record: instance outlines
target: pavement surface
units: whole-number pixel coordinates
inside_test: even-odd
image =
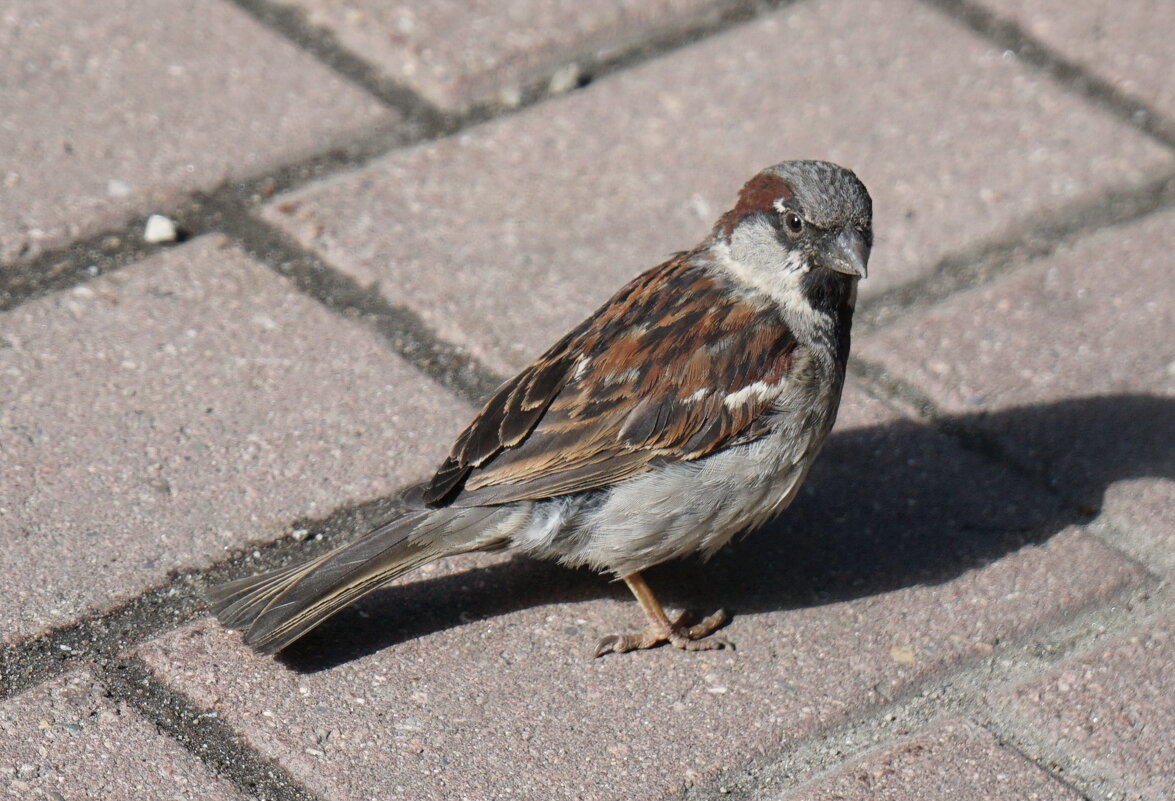
[[[797,0],[512,0],[508,3],[255,0],[67,2],[0,9],[0,539],[0,799],[375,799],[1021,799],[1169,801],[1175,794],[1175,258],[1175,5],[1161,0]],[[256,655],[206,614],[202,593],[216,583],[320,554],[395,513],[402,489],[428,476],[481,398],[636,273],[700,239],[754,171],[787,158],[825,158],[853,167],[874,194],[876,244],[854,331],[854,354],[839,423],[803,491],[784,516],[702,564],[691,559],[652,570],[649,581],[674,608],[731,609],[733,651],[685,653],[667,649],[590,659],[597,637],[641,620],[626,590],[594,575],[501,554],[464,556],[426,567],[346,611],[277,659]],[[153,213],[176,221],[175,240],[144,236]]]

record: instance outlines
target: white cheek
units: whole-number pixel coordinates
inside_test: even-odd
[[[729,244],[717,242],[714,249],[717,264],[740,283],[765,294],[781,307],[785,318],[800,338],[812,337],[828,328],[832,321],[828,315],[813,308],[802,289],[801,280],[810,269],[799,253],[782,248],[775,238],[775,232],[766,222],[740,225],[734,231]]]
[[[735,230],[730,244],[718,243],[715,249],[718,263],[741,283],[754,288],[767,295],[781,305],[789,305],[803,298],[800,281],[810,268],[803,261],[799,253],[782,248],[774,239],[774,232],[764,223],[765,232],[757,226],[741,226]]]

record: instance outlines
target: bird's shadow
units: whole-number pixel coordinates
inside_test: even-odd
[[[707,611],[722,605],[733,613],[776,611],[854,599],[914,585],[941,583],[1030,543],[1040,543],[1071,524],[1087,522],[1096,515],[1106,489],[1117,481],[1149,477],[1175,479],[1175,399],[1144,395],[1121,395],[1083,398],[950,418],[942,425],[976,446],[965,450],[941,431],[906,419],[833,433],[798,498],[779,519],[726,547],[708,565],[689,559],[650,570],[650,582],[666,605]],[[288,648],[280,658],[299,673],[324,670],[399,643],[456,626],[536,606],[574,603],[603,597],[628,598],[627,588],[592,573],[520,557],[436,578],[416,578],[373,594]],[[999,452],[998,460],[978,455],[985,450]]]

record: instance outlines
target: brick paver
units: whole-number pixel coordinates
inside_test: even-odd
[[[1035,0],[1030,4],[1014,0],[983,0],[982,4],[1006,18],[1014,20],[1029,33],[1099,77],[1110,80],[1117,89],[1131,96],[1145,100],[1169,118],[1175,118],[1175,85],[1170,79],[1175,72],[1175,54],[1170,46],[1170,32],[1175,29],[1175,6],[1165,0],[1138,0],[1109,4],[1095,0]]]
[[[701,655],[667,649],[594,661],[589,654],[596,637],[640,619],[623,588],[555,567],[488,557],[463,560],[377,596],[295,651],[289,665],[250,653],[236,635],[203,621],[145,645],[140,654],[160,676],[237,730],[263,755],[277,759],[308,787],[328,799],[395,798],[613,798],[630,786],[656,797],[796,740],[862,706],[883,702],[919,679],[992,649],[995,644],[1141,580],[1139,569],[1074,529],[981,568],[982,558],[1015,547],[1007,529],[1032,521],[1031,495],[934,434],[918,432],[857,392],[851,393],[848,427],[811,480],[813,489],[782,522],[718,557],[712,565],[675,567],[653,575],[667,599],[703,609],[726,603],[738,615],[729,631],[739,650]],[[887,477],[884,487],[861,489],[875,468]]]
[[[814,799],[834,799],[838,801],[1032,801],[1077,801],[1083,797],[1019,755],[1001,746],[992,736],[976,725],[957,718],[948,718],[922,731],[880,748],[791,793],[778,797],[778,801],[810,801]]]
[[[229,548],[277,537],[299,516],[323,516],[339,506],[388,494],[436,466],[457,419],[468,416],[466,408],[389,352],[378,336],[333,315],[217,237],[207,237],[114,274],[0,315],[0,483],[4,488],[0,514],[0,572],[5,576],[6,600],[0,607],[0,641],[30,635],[161,583],[170,570],[207,565]]]
[[[1148,801],[1175,798],[1175,696],[1172,692],[1170,671],[1175,657],[1175,617],[1168,617],[1113,641],[1098,645],[1089,653],[1063,663],[1041,680],[1029,682],[997,697],[994,702],[1012,713],[1033,732],[1064,743],[1095,765],[1100,765],[1126,787],[1134,788]]]
[[[563,69],[567,77],[552,75],[554,87],[568,89],[576,86],[576,59],[605,57],[659,34],[666,34],[706,20],[733,2],[718,0],[598,0],[587,4],[576,0],[517,0],[508,4],[474,3],[450,0],[390,4],[367,0],[352,0],[344,5],[328,0],[278,0],[301,11],[311,25],[330,31],[343,46],[378,66],[384,75],[408,86],[439,107],[457,111],[477,101],[517,102],[519,86]]]
[[[363,170],[276,200],[268,216],[365,285],[376,281],[391,300],[410,303],[444,338],[461,343],[502,373],[520,367],[634,274],[699,241],[754,171],[785,158],[824,157],[857,168],[875,197],[877,242],[863,298],[924,273],[945,255],[1022,222],[1029,214],[1137,181],[1171,162],[1170,154],[915,2],[820,1],[797,5],[500,122],[384,159]]]
[[[0,259],[0,264],[28,257],[148,211],[165,210],[190,190],[211,188],[228,177],[242,177],[324,149],[372,125],[392,122],[394,115],[228,3],[131,0],[98,3],[76,0],[62,3],[13,3],[0,10]]]
[[[1096,234],[1003,281],[959,295],[864,342],[857,354],[883,364],[899,377],[925,389],[948,412],[961,415],[989,433],[1059,488],[1096,510],[1103,507],[1131,539],[1124,543],[1158,566],[1174,567],[1171,556],[1175,543],[1175,359],[1175,296],[1169,290],[1171,275],[1170,244],[1175,234],[1175,213],[1164,212],[1131,225]]]
[[[934,0],[631,0],[480,3],[266,0],[67,2],[0,9],[0,262],[13,306],[0,320],[0,797],[228,799],[261,792],[273,801],[720,797],[726,784],[765,794],[756,777],[806,776],[803,786],[772,784],[771,801],[824,798],[1166,799],[1174,793],[1171,575],[1175,567],[1175,349],[1169,251],[1175,228],[1169,123],[1175,118],[1168,5]],[[685,654],[669,648],[591,660],[595,638],[643,622],[624,586],[507,554],[468,555],[430,566],[347,610],[278,658],[258,656],[207,616],[168,630],[170,614],[191,611],[190,587],[227,572],[226,558],[427,476],[471,411],[443,366],[468,351],[475,375],[511,373],[639,271],[699,240],[751,173],[782,158],[827,158],[855,168],[875,195],[877,242],[859,305],[885,311],[860,328],[839,427],[787,515],[703,564],[687,560],[649,572],[667,606],[732,610],[734,651]],[[209,234],[137,261],[134,233],[102,238],[111,258],[85,271],[92,236],[216,186],[197,221]],[[261,201],[234,178],[260,178],[277,165],[310,184]],[[1048,45],[1023,61],[983,19],[987,10]],[[666,42],[737,7],[744,20],[683,47]],[[1160,115],[1142,126],[1106,84]],[[580,67],[627,53],[575,92]],[[93,615],[98,638],[53,630]],[[558,97],[509,111],[544,81]],[[899,722],[933,711],[947,716],[902,732]],[[406,147],[395,126],[427,140]],[[68,248],[61,265],[37,254]],[[241,561],[272,565],[272,550]]]
[[[130,799],[167,799],[171,801],[235,801],[242,798],[226,781],[217,778],[197,758],[161,734],[122,703],[110,699],[91,673],[83,670],[64,675],[0,705],[0,796],[9,799],[85,799],[89,801],[126,801]]]

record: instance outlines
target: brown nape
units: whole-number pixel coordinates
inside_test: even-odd
[[[729,239],[738,221],[750,214],[758,212],[775,212],[775,202],[781,199],[786,200],[794,197],[793,187],[784,179],[771,173],[764,172],[757,175],[745,184],[740,191],[736,207],[722,217],[719,224],[725,238]]]

